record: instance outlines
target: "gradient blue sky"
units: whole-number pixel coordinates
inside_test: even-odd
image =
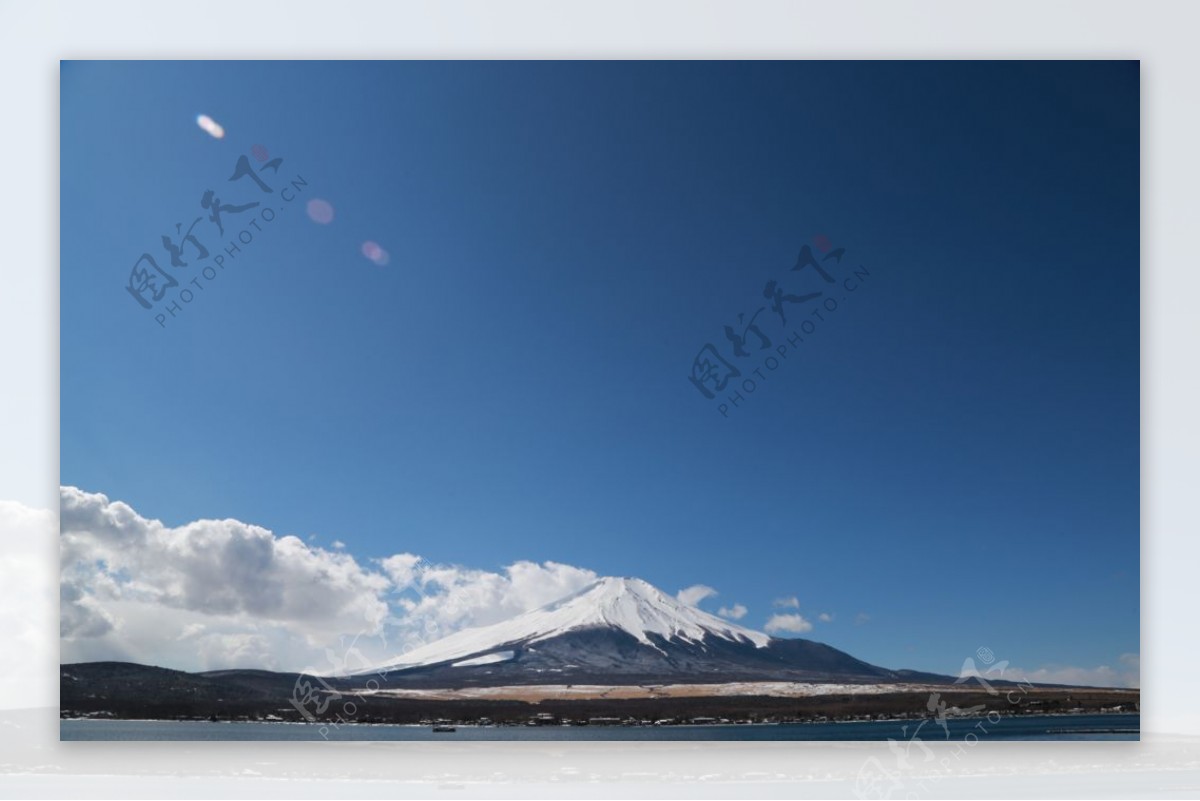
[[[700,582],[720,591],[704,608],[741,602],[751,609],[741,623],[761,628],[776,597],[796,595],[803,615],[835,614],[807,635],[882,665],[954,672],[980,645],[1021,666],[1106,664],[1139,649],[1139,72],[1137,62],[62,63],[61,483],[109,495],[169,524],[228,516],[326,544],[339,539],[361,561],[401,552],[491,570],[519,559],[564,561],[606,574],[637,575],[669,591]],[[200,194],[212,187],[229,203],[260,199],[253,187],[224,180],[255,143],[284,159],[279,175],[307,179],[300,199],[326,198],[337,212],[331,225],[315,225],[294,202],[165,330],[123,290],[130,266],[178,222],[200,215]],[[727,420],[686,381],[693,355],[707,341],[727,349],[721,328],[760,305],[767,278],[792,279],[797,251],[824,234],[872,278]],[[195,126],[197,113],[211,114],[228,132],[218,141]],[[358,252],[369,238],[391,253],[383,268]],[[206,221],[195,229],[213,251],[222,241]]]

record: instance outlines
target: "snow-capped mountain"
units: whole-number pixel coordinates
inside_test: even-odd
[[[585,683],[623,684],[653,682],[777,680],[816,681],[912,681],[913,674],[877,668],[825,645],[806,640],[776,638],[735,624],[680,602],[641,579],[606,577],[563,599],[496,624],[462,630],[418,648],[365,673],[385,674],[388,681],[423,686],[450,686],[504,684]]]
[[[738,626],[680,602],[640,579],[610,577],[601,579],[569,596],[511,619],[487,626],[465,629],[411,651],[385,668],[392,669],[417,667],[465,659],[499,649],[511,650],[518,644],[527,647],[575,631],[599,628],[626,633],[643,645],[662,651],[656,642],[661,640],[700,643],[708,636],[765,647],[771,639],[768,635]]]

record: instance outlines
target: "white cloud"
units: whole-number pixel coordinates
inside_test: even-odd
[[[804,633],[812,630],[812,624],[799,614],[774,614],[769,619],[764,627],[764,631],[768,633]]]
[[[794,596],[789,597],[784,597],[778,598],[773,601],[773,606],[780,608],[799,608],[800,605],[798,599]]]
[[[718,595],[717,591],[711,587],[701,584],[696,584],[679,591],[676,596],[677,600],[681,603],[690,606],[697,606],[702,600]]]
[[[402,589],[412,586],[417,576],[417,566],[422,562],[422,558],[416,555],[408,553],[400,553],[378,561],[381,566],[397,588]]]
[[[739,603],[735,603],[730,607],[721,606],[716,613],[720,616],[735,620],[740,620],[747,614],[748,610],[745,606]]]
[[[854,625],[859,626],[869,622],[871,618],[870,615],[864,612],[859,612],[855,617],[854,621]]]
[[[176,640],[184,640],[193,638],[205,631],[205,626],[201,623],[192,623],[185,626],[178,636]]]
[[[818,619],[820,622],[827,623],[832,622],[834,618],[834,614],[823,612],[818,615]]]
[[[417,597],[403,597],[397,603],[400,613],[393,621],[404,643],[416,646],[466,627],[487,625],[539,607],[581,590],[599,578],[593,571],[550,561],[539,563],[520,561],[495,572],[450,565],[417,564],[410,553],[382,561],[385,568],[393,577],[410,579],[407,584],[397,581],[397,586],[410,588]]]
[[[86,621],[82,626],[64,610],[64,642],[77,642],[97,635],[103,627],[94,620],[105,593],[113,600],[149,603],[181,611],[282,625],[300,624],[305,632],[331,634],[357,630],[378,630],[387,616],[387,606],[378,595],[390,585],[386,577],[362,568],[351,556],[310,546],[293,536],[278,537],[266,529],[234,520],[199,520],[174,529],[140,516],[129,505],[67,486],[61,490],[61,539],[64,604]]]
[[[64,581],[60,585],[60,636],[67,639],[100,637],[114,630],[116,625],[112,616],[94,596],[85,593],[85,589],[78,583]]]
[[[1080,667],[1057,665],[1044,666],[1034,670],[1025,670],[1010,666],[1003,671],[1003,678],[1016,681],[1025,680],[1034,683],[1063,684],[1087,686],[1133,688],[1140,688],[1140,655],[1135,653],[1120,654],[1116,662],[1117,666],[1101,665],[1094,667]]]
[[[518,562],[494,572],[451,565],[434,565],[414,554],[400,553],[363,565],[342,550],[329,550],[235,520],[200,520],[175,528],[143,517],[125,503],[65,486],[61,491],[61,662],[123,660],[189,670],[247,667],[332,673],[361,668],[393,658],[405,644],[422,644],[467,626],[486,625],[555,601],[592,583],[599,577],[592,571],[557,563]]]

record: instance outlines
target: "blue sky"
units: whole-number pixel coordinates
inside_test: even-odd
[[[118,499],[170,525],[226,516],[345,549],[363,562],[401,552],[492,571],[519,559],[577,564],[602,574],[637,575],[669,591],[702,582],[720,591],[704,608],[740,602],[751,610],[741,623],[761,628],[777,597],[796,596],[804,616],[835,615],[806,634],[881,665],[953,672],[982,645],[1018,665],[1098,665],[1139,650],[1139,75],[1137,62],[62,63],[61,482]],[[847,255],[834,265],[839,308],[726,418],[687,381],[693,357],[709,341],[734,360],[721,329],[761,306],[767,279],[804,291],[825,289],[811,271],[790,272],[800,248],[826,238]],[[146,250],[183,283],[199,273],[170,267],[159,237],[199,216],[205,189],[234,204],[266,199],[249,181],[227,182],[236,161],[258,143],[283,164],[264,175],[279,215],[163,328],[124,289],[133,262]],[[205,218],[195,230],[213,254],[229,244],[250,215],[227,214],[224,238]],[[312,223],[303,204],[320,197],[335,208],[331,224]],[[372,264],[359,249],[369,239],[389,251],[387,266]],[[860,264],[871,274],[851,296],[840,282]],[[227,131],[218,141],[194,123],[208,113]],[[275,198],[296,175],[306,182],[289,204]],[[762,326],[775,345],[785,339],[774,319]]]

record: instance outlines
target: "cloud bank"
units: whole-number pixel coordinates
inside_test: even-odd
[[[62,662],[122,660],[189,670],[247,667],[333,672],[360,667],[347,662],[347,653],[375,662],[392,657],[407,644],[413,647],[467,626],[484,625],[536,608],[585,587],[598,577],[593,571],[552,562],[517,562],[497,572],[434,564],[406,552],[363,563],[336,546],[331,551],[236,520],[198,520],[176,528],[143,517],[125,503],[69,486],[60,490],[61,516],[60,636]]]
[[[1140,688],[1140,655],[1136,653],[1120,654],[1115,666],[1101,665],[1094,667],[1079,667],[1059,665],[1049,665],[1033,670],[1009,667],[1004,672],[1004,678],[1017,677],[1033,683],[1065,684],[1085,686],[1131,688]]]

